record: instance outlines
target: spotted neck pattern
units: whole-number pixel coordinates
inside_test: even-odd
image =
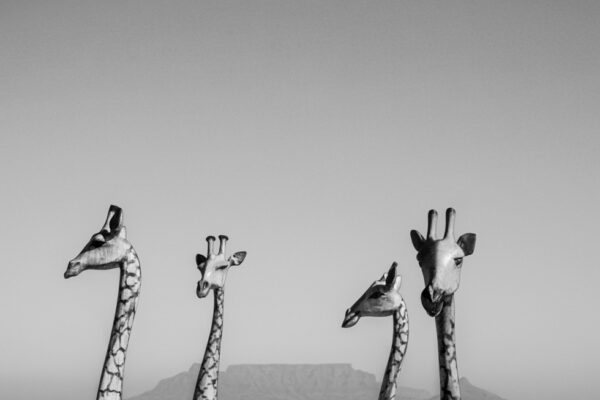
[[[97,396],[97,400],[122,400],[122,386],[124,374],[124,368],[126,353],[136,310],[141,283],[141,270],[139,260],[132,247],[127,254],[126,259],[120,267],[120,283],[115,315],[108,348],[102,372]]]
[[[391,400],[395,399],[397,384],[397,377],[399,373],[401,365],[407,349],[409,330],[407,309],[403,299],[400,306],[393,314],[393,338],[392,345],[379,396],[378,400]]]
[[[211,330],[208,340],[196,385],[193,400],[217,400],[220,352],[223,329],[224,297],[224,289],[220,288],[213,289],[214,295],[214,303],[213,316]]]
[[[440,400],[460,400],[461,398],[459,383],[459,378],[457,364],[455,338],[455,313],[454,296],[452,295],[445,300],[441,313],[435,318],[437,334],[440,384]]]

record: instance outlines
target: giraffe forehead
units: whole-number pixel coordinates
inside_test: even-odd
[[[227,266],[229,266],[229,262],[227,260],[221,259],[210,259],[206,261],[206,265],[207,269],[215,269]]]
[[[443,239],[436,242],[435,243],[435,249],[438,254],[453,254],[457,252],[460,248],[454,240],[447,239]]]
[[[126,240],[118,236],[113,236],[115,237],[108,238],[106,241],[106,245],[111,246],[113,246],[120,249],[124,251],[129,251],[132,249],[132,245]]]
[[[361,307],[367,302],[369,298],[374,292],[379,291],[378,286],[381,286],[376,282],[374,282],[370,287],[366,289],[363,293],[354,303],[351,307],[352,309],[356,309]]]
[[[365,313],[364,315],[369,315],[373,316],[382,315],[388,315],[390,311],[396,309],[399,305],[401,301],[400,295],[392,291],[387,291],[379,297],[375,298],[363,298],[357,308]],[[385,314],[379,314],[381,313],[387,313]]]
[[[453,258],[461,255],[461,249],[454,241],[450,240],[440,240],[432,243],[425,252],[423,259],[435,263],[443,263]]]
[[[94,263],[98,262],[98,263],[102,262],[106,260],[114,260],[115,258],[124,257],[127,255],[127,249],[120,245],[120,243],[116,243],[111,241],[108,241],[97,247],[93,247],[89,244],[80,252],[76,259],[85,260],[88,262]]]

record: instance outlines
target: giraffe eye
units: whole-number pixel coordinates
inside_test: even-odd
[[[455,263],[456,266],[460,266],[462,264],[463,258],[461,257],[457,258],[454,259]]]
[[[378,291],[374,293],[369,297],[372,299],[377,299],[383,296],[385,294],[382,292]]]
[[[90,241],[90,245],[92,248],[96,248],[102,246],[106,241],[106,240],[102,234],[100,232],[92,237]]]

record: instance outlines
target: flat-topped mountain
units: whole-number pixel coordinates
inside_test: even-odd
[[[375,400],[378,396],[380,385],[373,374],[354,369],[350,364],[259,364],[255,365],[234,365],[219,373],[219,400]],[[191,400],[200,365],[195,363],[189,370],[168,378],[161,380],[153,390],[131,398],[127,400]],[[497,396],[471,385],[464,377],[460,382],[463,390],[463,400],[504,400]],[[419,400],[438,399],[425,390],[399,387],[397,400]]]

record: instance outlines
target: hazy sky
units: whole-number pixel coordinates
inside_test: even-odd
[[[227,282],[222,367],[242,363],[347,363],[382,376],[391,342],[391,319],[364,319],[351,329],[340,328],[345,309],[395,261],[399,262],[411,322],[408,354],[400,376],[400,384],[437,391],[438,373],[434,320],[426,316],[418,297],[424,286],[409,237],[409,229],[425,230],[428,209],[457,208],[456,233],[475,232],[479,236],[474,255],[466,257],[456,303],[459,372],[474,383],[510,400],[596,398],[598,390],[598,284],[600,113],[600,2],[474,2],[336,1],[41,2],[4,1],[0,2],[0,181],[2,185],[0,247],[4,265],[0,277],[0,398],[12,400],[47,398],[94,399],[116,301],[118,271],[89,271],[70,281],[62,278],[67,263],[103,224],[110,203],[123,207],[129,238],[140,255],[143,272],[142,294],[127,358],[125,396],[151,389],[158,380],[185,370],[202,357],[212,315],[212,298],[196,299],[196,252],[205,252],[205,235],[229,234],[231,251],[247,250],[246,262],[230,272]]]

